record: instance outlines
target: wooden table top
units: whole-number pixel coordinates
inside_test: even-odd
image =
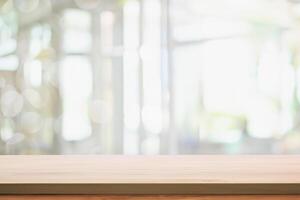
[[[235,196],[230,195],[198,196],[193,195],[185,196],[181,195],[181,196],[175,195],[177,196],[169,195],[170,196],[163,195],[157,196],[153,195],[149,196],[131,196],[133,195],[127,196],[116,196],[108,195],[110,196],[90,195],[35,195],[20,195],[16,196],[0,196],[0,200],[299,200],[300,196],[292,195],[233,195]]]
[[[288,194],[300,194],[300,156],[294,155],[245,155],[235,156],[213,155],[181,156],[92,156],[85,155],[79,156],[46,156],[0,156],[0,193],[15,194],[39,193],[46,194],[68,194],[72,193],[79,194]]]

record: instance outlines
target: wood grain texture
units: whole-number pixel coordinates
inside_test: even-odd
[[[0,196],[0,200],[299,200],[300,196],[292,195],[237,195],[234,196],[232,195],[199,196],[192,195],[188,196],[168,196],[164,195],[156,196],[155,195],[149,196],[115,196],[109,195],[111,196],[89,195],[75,195],[77,196],[71,195],[32,195],[28,196],[24,195],[17,196]]]
[[[0,156],[0,184],[4,184],[11,183],[15,184],[26,183],[38,184],[45,183],[60,183],[64,184],[69,183],[84,184],[89,183],[124,183],[129,184],[180,183],[204,183],[233,184],[242,183],[246,184],[253,183],[257,184],[274,183],[300,183],[300,156],[261,156],[257,155],[247,156],[151,156],[85,156]]]
[[[190,156],[85,156],[0,156],[0,193],[5,194],[300,194],[300,156],[292,155],[260,155],[224,156],[220,155]]]

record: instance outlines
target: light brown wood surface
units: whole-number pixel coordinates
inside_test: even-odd
[[[154,196],[156,195],[148,196],[111,196],[81,195],[73,196],[75,195],[70,196],[62,195],[64,196],[58,195],[60,196],[54,195],[48,195],[44,196],[38,195],[34,196],[30,195],[31,196],[20,195],[22,196],[0,196],[0,200],[299,200],[300,196],[284,195],[234,195],[236,196],[228,195],[223,196],[218,195],[212,196],[194,196],[196,195],[190,196]]]
[[[192,156],[90,156],[85,155],[81,156],[0,156],[0,193],[5,194],[300,194],[300,156],[292,155],[271,155],[261,156],[257,155],[225,156],[218,155]]]
[[[32,183],[36,184],[47,183],[77,183],[119,183],[133,184],[174,183],[212,183],[225,184],[230,183],[234,184],[239,183],[257,183],[300,183],[300,156],[260,156],[258,155],[248,156],[151,156],[85,156],[0,156],[0,184],[14,183]]]

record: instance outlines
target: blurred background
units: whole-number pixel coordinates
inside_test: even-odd
[[[223,153],[221,154],[261,154],[300,153],[300,0],[0,0],[0,154],[204,154]]]

